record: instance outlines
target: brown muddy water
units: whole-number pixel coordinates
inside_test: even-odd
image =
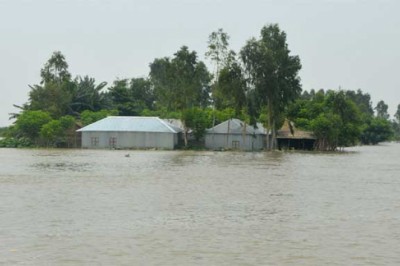
[[[391,143],[373,147],[358,147],[349,149],[343,153],[316,153],[296,152],[250,153],[171,151],[50,150],[0,149],[0,265],[400,265],[400,144]]]

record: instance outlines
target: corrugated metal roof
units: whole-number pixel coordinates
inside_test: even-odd
[[[129,132],[160,132],[177,133],[182,131],[181,129],[168,123],[157,117],[146,117],[110,116],[108,117],[86,126],[78,130],[82,132],[87,131],[107,131],[116,132],[120,131]]]
[[[178,119],[174,119],[170,118],[172,119],[164,118],[166,119],[162,119],[169,124],[174,126],[178,128],[183,132],[184,130],[184,125],[182,121],[183,120]],[[193,132],[192,129],[189,128],[187,129],[189,134]]]
[[[244,131],[247,134],[264,134],[264,128],[260,125],[256,125],[259,127],[257,128],[252,127],[254,126],[249,125],[238,119],[229,119],[219,124],[212,128],[206,130],[207,133],[222,134],[243,134]]]

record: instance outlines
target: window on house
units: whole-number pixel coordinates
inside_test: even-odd
[[[117,138],[115,137],[110,137],[109,140],[109,144],[110,148],[116,148],[117,142]]]
[[[99,144],[99,137],[91,137],[91,146],[94,147],[98,146]]]
[[[232,148],[235,149],[239,149],[240,147],[240,141],[232,141]]]

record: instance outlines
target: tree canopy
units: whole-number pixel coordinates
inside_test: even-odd
[[[159,116],[163,118],[177,118],[182,120],[184,127],[185,144],[188,144],[187,134],[190,128],[198,141],[204,136],[205,129],[231,118],[238,118],[253,125],[257,122],[263,123],[272,134],[272,141],[267,137],[268,149],[274,149],[276,145],[276,133],[286,117],[295,122],[296,127],[313,131],[318,138],[316,148],[322,150],[331,150],[359,143],[374,144],[394,138],[400,139],[400,104],[393,120],[389,120],[388,105],[381,100],[373,109],[370,95],[360,90],[306,90],[302,92],[299,74],[301,67],[299,55],[292,55],[288,46],[286,33],[275,23],[263,27],[258,38],[250,38],[237,53],[229,48],[230,36],[222,29],[212,32],[208,38],[206,56],[214,66],[213,75],[196,52],[183,45],[171,56],[155,58],[149,65],[148,76],[117,79],[112,82],[97,82],[94,78],[87,76],[72,77],[65,57],[59,50],[53,53],[40,71],[40,84],[30,85],[29,98],[27,102],[21,105],[16,105],[22,112],[9,115],[16,119],[15,124],[3,132],[7,139],[12,138],[16,141],[6,141],[13,146],[26,145],[71,146],[76,128],[90,124],[109,115],[134,116]]]
[[[270,150],[276,147],[276,141],[275,136],[278,124],[283,112],[290,102],[296,99],[301,92],[300,80],[298,73],[301,68],[300,60],[298,56],[291,55],[286,40],[286,33],[280,30],[278,24],[272,24],[262,28],[259,40],[255,38],[250,39],[242,49],[240,53],[245,69],[246,73],[249,77],[250,87],[255,90],[262,103],[267,106],[268,127],[272,132],[272,143],[268,144]]]

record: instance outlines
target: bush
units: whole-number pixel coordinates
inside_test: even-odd
[[[20,139],[14,138],[7,138],[0,140],[0,148],[20,148],[33,147],[33,143],[27,138],[18,138]]]

